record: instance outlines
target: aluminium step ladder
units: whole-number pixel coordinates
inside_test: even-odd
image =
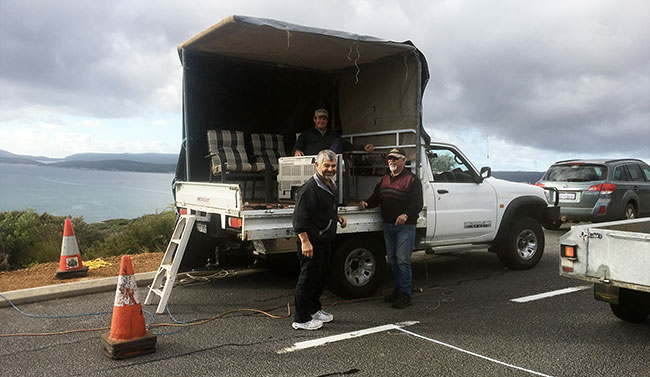
[[[154,296],[158,296],[160,299],[156,312],[159,314],[164,312],[174,284],[176,276],[196,220],[198,216],[191,214],[181,215],[176,225],[160,266],[157,272],[144,302],[145,305],[153,304]]]

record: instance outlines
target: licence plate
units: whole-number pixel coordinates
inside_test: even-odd
[[[559,199],[562,200],[575,200],[576,196],[576,193],[572,192],[560,192],[559,195]]]

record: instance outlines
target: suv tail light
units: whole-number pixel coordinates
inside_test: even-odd
[[[536,186],[544,188],[545,187],[544,184],[540,183],[541,182],[536,182],[535,185]]]
[[[602,193],[603,194],[611,194],[617,187],[617,185],[612,183],[601,183],[603,184],[593,185],[588,188],[588,191],[598,191]]]

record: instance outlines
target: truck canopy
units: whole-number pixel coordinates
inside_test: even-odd
[[[195,181],[206,181],[209,177],[209,160],[204,158],[208,153],[206,133],[209,129],[239,130],[248,133],[274,133],[283,135],[287,154],[291,152],[297,134],[313,126],[313,111],[322,106],[330,111],[330,128],[343,135],[402,129],[416,130],[415,134],[405,135],[412,139],[401,142],[414,145],[422,138],[429,140],[421,125],[421,98],[429,76],[425,56],[410,42],[396,42],[337,31],[307,27],[273,20],[241,16],[231,16],[198,34],[177,47],[183,68],[183,131],[185,166],[188,171],[177,178]],[[360,144],[391,145],[390,135],[356,136],[353,142]]]

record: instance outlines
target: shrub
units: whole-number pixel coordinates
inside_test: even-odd
[[[173,231],[176,219],[175,211],[169,208],[159,214],[147,215],[132,220],[118,219],[89,224],[84,221],[82,217],[72,218],[76,238],[84,260],[107,256],[148,252],[164,252]],[[60,251],[65,216],[55,216],[45,213],[38,215],[32,208],[24,211],[16,211],[0,212],[0,270],[17,269],[38,263],[59,261]]]

